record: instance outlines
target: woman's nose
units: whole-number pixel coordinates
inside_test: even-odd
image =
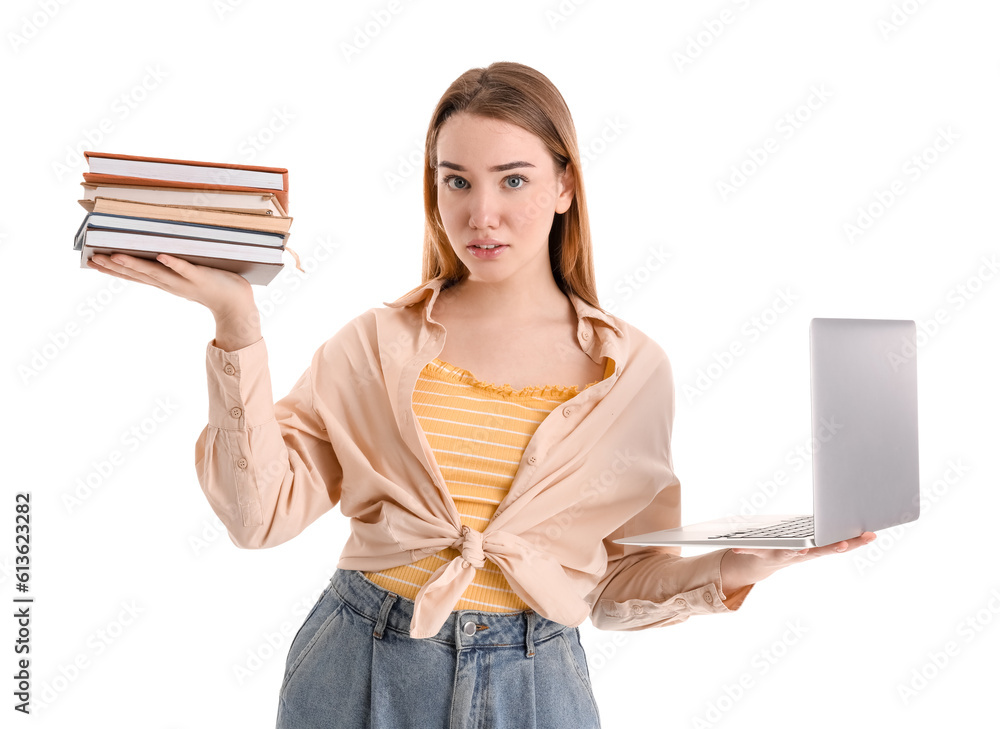
[[[488,190],[475,190],[469,197],[469,224],[471,228],[478,229],[495,228],[499,226],[500,210],[500,202],[496,194]]]

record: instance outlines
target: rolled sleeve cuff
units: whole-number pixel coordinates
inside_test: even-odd
[[[693,558],[700,563],[710,581],[688,590],[674,594],[661,601],[635,598],[619,602],[606,599],[601,600],[599,607],[600,619],[596,627],[614,630],[637,630],[670,625],[683,622],[693,615],[728,613],[738,610],[754,585],[744,586],[727,595],[721,589],[721,561],[726,549]]]
[[[262,337],[255,343],[234,351],[226,351],[215,346],[214,339],[208,343],[206,351],[206,364],[208,380],[209,406],[208,424],[216,428],[228,430],[253,428],[274,418],[274,408],[265,342]]]
[[[641,599],[633,599],[622,602],[603,601],[602,610],[604,617],[613,620],[617,629],[625,630],[646,628],[672,624],[682,622],[692,615],[717,613],[730,611],[714,583],[709,584],[678,594],[663,602],[657,602]]]

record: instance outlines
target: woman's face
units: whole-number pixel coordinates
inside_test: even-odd
[[[552,277],[548,253],[548,237],[555,213],[564,213],[569,207],[573,197],[572,174],[557,174],[554,161],[542,141],[531,133],[515,125],[466,113],[457,113],[440,127],[437,143],[438,166],[436,172],[438,209],[450,242],[458,257],[470,270],[470,279],[496,283],[513,275],[528,277]],[[483,245],[499,244],[497,248],[486,250],[473,247],[476,243]]]

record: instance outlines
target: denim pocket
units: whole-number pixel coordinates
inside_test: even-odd
[[[321,638],[331,624],[343,611],[345,604],[337,592],[332,590],[332,582],[324,591],[297,632],[291,644],[286,664],[285,676],[281,688],[283,690],[296,670],[311,650]]]
[[[292,640],[291,646],[294,646],[300,635],[313,617],[324,601],[328,594],[333,588],[332,578],[318,597],[316,601],[306,616]]]
[[[579,679],[586,694],[590,700],[594,717],[598,716],[598,708],[593,692],[585,652],[579,639],[578,631],[574,629],[568,629],[559,634],[558,639],[563,648],[566,661],[570,663]]]

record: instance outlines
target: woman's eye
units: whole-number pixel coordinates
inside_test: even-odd
[[[463,190],[468,188],[468,182],[463,178],[456,175],[448,175],[442,178],[441,183],[454,190]],[[508,189],[521,189],[529,180],[522,175],[518,174],[504,178],[508,185]],[[453,182],[457,184],[452,185]]]

